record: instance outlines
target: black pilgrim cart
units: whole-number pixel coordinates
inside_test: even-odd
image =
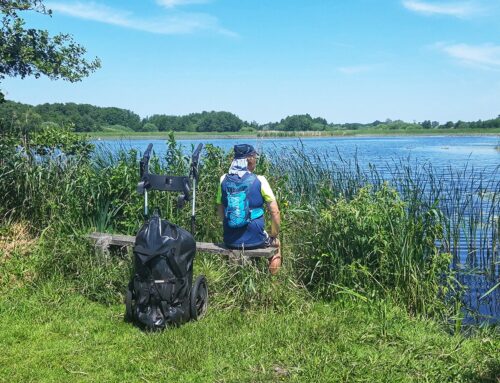
[[[190,320],[198,320],[206,314],[208,302],[208,291],[206,278],[202,275],[198,276],[193,285],[193,263],[196,251],[196,243],[194,238],[195,218],[196,184],[198,180],[198,166],[200,153],[203,145],[199,144],[191,158],[190,174],[186,176],[174,176],[153,174],[149,172],[149,162],[153,145],[149,144],[140,163],[140,181],[136,190],[144,196],[144,213],[147,220],[136,235],[134,249],[134,272],[127,289],[125,302],[126,306],[125,319],[147,330],[160,330],[166,327],[179,325]],[[161,217],[158,209],[154,209],[152,215],[149,214],[148,195],[152,191],[161,191],[181,193],[177,200],[178,207],[182,207],[186,202],[191,202],[191,233]]]

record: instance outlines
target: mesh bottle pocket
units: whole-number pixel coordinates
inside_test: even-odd
[[[235,192],[228,195],[228,206],[226,210],[226,214],[228,226],[232,228],[240,228],[245,226],[249,223],[250,217],[249,206],[245,191],[238,191],[240,192]]]

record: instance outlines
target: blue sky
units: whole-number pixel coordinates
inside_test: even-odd
[[[137,0],[62,1],[53,0],[45,2],[53,11],[53,17],[26,14],[27,25],[47,29],[52,33],[67,32],[87,48],[89,58],[99,56],[103,68],[77,84],[43,79],[7,79],[0,84],[8,99],[33,104],[49,102],[73,102],[130,109],[143,117],[155,114],[179,115],[206,110],[221,110],[233,112],[245,120],[262,123],[280,120],[288,115],[305,113],[326,118],[330,122],[368,122],[390,118],[408,121],[436,120],[440,122],[496,118],[500,110],[500,0],[431,1],[427,0]]]

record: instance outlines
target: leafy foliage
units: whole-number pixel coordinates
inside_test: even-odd
[[[94,145],[88,142],[85,138],[75,133],[68,127],[60,127],[55,124],[50,124],[44,126],[38,131],[33,134],[31,140],[27,144],[27,148],[34,151],[37,155],[56,155],[60,153],[66,156],[75,155],[86,157],[92,152]]]
[[[321,207],[304,226],[303,230],[314,234],[306,241],[295,245],[295,252],[309,255],[304,259],[305,277],[309,285],[323,296],[330,296],[339,292],[340,286],[347,287],[365,296],[391,296],[406,306],[409,311],[424,313],[431,310],[431,304],[446,285],[441,278],[449,273],[450,254],[440,254],[435,243],[443,237],[439,211],[433,207],[419,214],[413,214],[408,208],[408,204],[402,201],[395,190],[385,184],[378,190],[372,191],[370,187],[362,188],[350,201],[343,197],[336,199],[328,206]]]
[[[6,77],[17,77],[24,78],[31,75],[37,78],[43,75],[47,76],[51,79],[62,79],[72,82],[79,81],[100,67],[100,62],[97,58],[88,62],[84,57],[86,49],[75,42],[72,36],[68,34],[59,34],[52,36],[45,30],[27,28],[19,12],[28,11],[33,11],[50,16],[52,12],[45,7],[41,0],[1,0],[0,5],[0,11],[2,15],[0,34],[0,81]],[[3,94],[0,93],[0,97],[3,101]]]

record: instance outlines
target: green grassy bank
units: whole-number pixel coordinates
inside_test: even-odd
[[[169,132],[125,132],[112,131],[108,132],[103,132],[99,132],[77,133],[80,135],[89,137],[93,139],[145,139],[149,138],[156,139],[169,139]],[[256,137],[257,133],[247,132],[175,132],[173,133],[177,139],[191,139],[189,138],[198,139],[223,138],[249,138]]]
[[[147,334],[124,322],[122,305],[105,306],[87,299],[80,295],[53,285],[41,285],[36,292],[17,292],[0,300],[0,346],[0,382],[141,382],[342,382],[497,382],[500,375],[499,338],[487,331],[480,331],[472,337],[452,336],[432,321],[413,318],[394,306],[381,303],[374,305],[344,298],[330,303],[318,302],[276,311],[256,308],[252,310],[225,309],[212,305],[205,319],[155,334]]]
[[[383,315],[372,307],[354,302],[317,303],[307,309],[278,313],[261,310],[247,311],[212,309],[202,321],[158,334],[145,334],[122,321],[123,306],[103,306],[75,294],[58,294],[47,287],[39,293],[13,302],[3,300],[0,304],[0,341],[3,351],[0,357],[0,380],[7,382],[36,381],[63,381],[116,382],[129,381],[202,382],[308,381],[321,382],[348,381],[353,382],[396,381],[419,382],[496,382],[500,371],[498,352],[500,342],[487,333],[468,338],[448,335],[433,323],[409,318],[401,311],[388,307]]]
[[[174,132],[176,138],[181,139],[199,139],[222,138],[253,138],[257,137],[268,138],[291,137],[344,137],[363,136],[396,136],[419,135],[423,136],[456,135],[500,135],[500,129],[449,129],[445,130],[431,129],[393,130],[388,129],[384,130],[376,128],[372,129],[349,130],[327,131],[271,131],[241,132]],[[107,132],[94,132],[84,133],[93,139],[143,139],[147,138],[156,139],[168,139],[169,132],[128,132],[111,131]]]
[[[0,347],[0,382],[252,382],[497,382],[500,371],[500,338],[493,328],[475,328],[452,335],[449,327],[431,319],[410,315],[394,301],[367,298],[349,289],[340,290],[330,301],[315,298],[296,282],[290,269],[292,265],[288,260],[279,276],[274,277],[265,272],[265,264],[243,267],[231,265],[217,255],[199,254],[195,261],[195,275],[204,274],[209,280],[210,300],[208,315],[201,320],[159,333],[145,333],[123,320],[124,305],[112,297],[116,295],[115,279],[126,279],[126,275],[117,276],[116,267],[131,265],[131,254],[104,258],[93,252],[83,238],[71,237],[72,246],[51,244],[52,254],[48,254],[47,239],[30,235],[26,226],[16,224],[2,229],[0,241]],[[39,275],[41,257],[54,257],[61,263],[67,263],[64,257],[73,257],[79,274],[67,279],[61,264],[44,278]],[[86,260],[78,260],[78,254]]]

